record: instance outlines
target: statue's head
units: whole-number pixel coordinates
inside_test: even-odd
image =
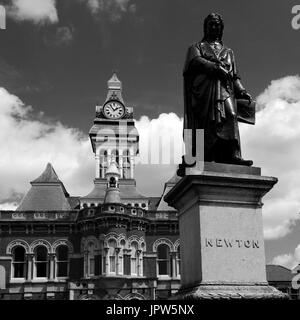
[[[203,40],[222,40],[224,25],[223,20],[221,15],[217,13],[211,13],[205,18],[204,23],[204,36]]]

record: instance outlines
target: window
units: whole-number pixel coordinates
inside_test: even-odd
[[[61,278],[59,277],[63,278],[68,277],[68,270],[69,266],[68,257],[68,247],[64,245],[60,245],[56,250],[56,277]]]
[[[87,276],[94,276],[95,274],[95,246],[93,242],[91,242],[88,244],[87,261]]]
[[[111,154],[111,160],[115,162],[116,162],[117,165],[119,165],[119,151],[117,150],[113,150]]]
[[[48,265],[49,265],[47,248],[44,246],[37,246],[35,250],[35,257],[34,255],[35,261],[35,277],[40,278],[48,278]]]
[[[114,177],[110,177],[109,183],[109,187],[112,188],[116,188],[117,184],[116,178]]]
[[[164,244],[160,244],[157,248],[157,261],[158,271],[158,275],[168,275],[168,277],[171,273],[170,266],[170,250],[168,245]]]
[[[100,152],[100,178],[104,178],[107,168],[108,164],[107,166],[107,151],[102,149]]]
[[[125,150],[123,154],[124,155],[123,160],[124,158],[123,163],[123,175],[124,179],[129,179],[131,178],[130,169],[130,154],[129,150]]]
[[[108,254],[109,258],[109,273],[115,274],[116,272],[116,241],[114,240],[109,240],[108,246],[109,246]]]
[[[26,261],[25,250],[22,246],[18,246],[13,249],[13,278],[25,278],[26,266]]]
[[[131,245],[131,275],[138,275],[138,246],[137,242],[132,242]]]

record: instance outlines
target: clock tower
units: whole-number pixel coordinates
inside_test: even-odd
[[[95,187],[93,191],[85,197],[81,198],[81,203],[87,205],[91,204],[96,205],[103,202],[105,196],[106,180],[106,172],[111,163],[115,163],[120,173],[119,185],[121,198],[122,202],[127,204],[141,207],[145,209],[148,207],[147,199],[137,191],[134,176],[135,157],[139,154],[139,135],[134,123],[133,114],[133,107],[128,106],[124,101],[122,94],[122,84],[115,72],[107,83],[108,87],[108,91],[104,104],[96,107],[96,116],[92,127],[89,133],[93,151],[95,155]]]

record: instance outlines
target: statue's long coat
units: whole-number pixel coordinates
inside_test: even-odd
[[[240,156],[240,140],[239,136],[238,123],[226,115],[226,110],[225,103],[226,99],[231,99],[235,109],[239,121],[254,124],[255,109],[255,105],[250,105],[244,108],[244,105],[237,105],[235,97],[237,93],[243,89],[240,82],[233,52],[231,49],[224,46],[217,56],[209,44],[205,41],[191,45],[188,50],[183,74],[184,76],[184,102],[185,106],[184,119],[184,129],[204,129],[205,154],[211,149],[218,139],[226,140],[236,144],[238,153],[237,156]],[[214,66],[216,61],[222,62],[231,77],[226,81],[219,79],[214,71]]]

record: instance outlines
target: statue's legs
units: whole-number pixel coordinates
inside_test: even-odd
[[[243,160],[241,156],[240,139],[238,124],[236,108],[236,101],[232,97],[228,97],[224,102],[224,104],[226,115],[226,121],[223,126],[221,130],[218,134],[218,138],[212,150],[214,159],[217,162],[235,164],[250,166],[254,163],[250,160]]]

